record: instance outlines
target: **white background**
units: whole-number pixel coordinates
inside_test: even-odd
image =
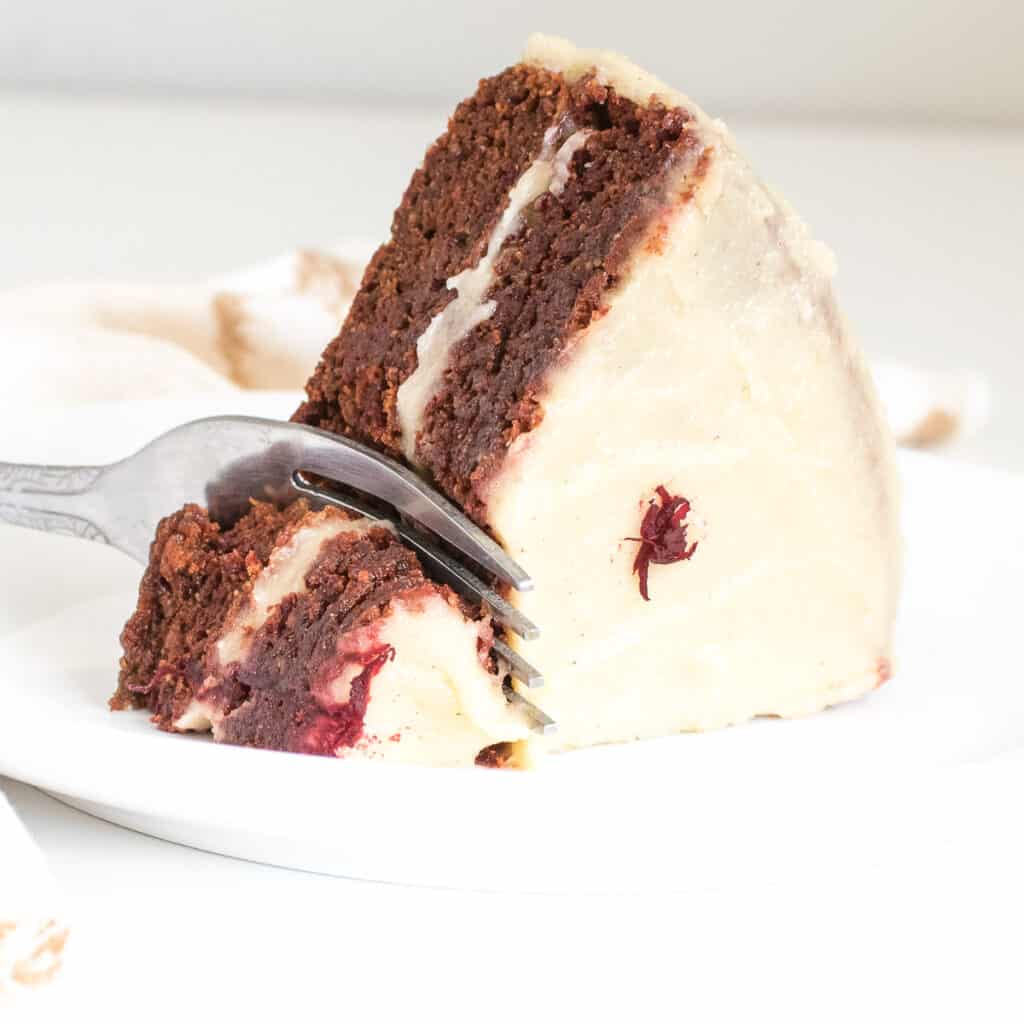
[[[1024,6],[1016,0],[722,0],[712,3],[654,0],[611,3],[606,0],[386,0],[347,2],[340,0],[88,0],[0,0],[0,83],[88,90],[280,94],[311,98],[455,102],[473,81],[511,62],[531,30],[564,35],[583,45],[611,48],[630,55],[719,113],[839,114],[887,120],[918,116],[942,124],[964,118],[1003,123],[1024,120],[1024,78],[1019,72]]]

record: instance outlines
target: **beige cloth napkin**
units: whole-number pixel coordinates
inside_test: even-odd
[[[27,833],[2,792],[0,792],[0,1018],[5,1004],[20,991],[33,988],[50,980],[59,970],[68,933],[64,923],[56,887],[41,853]]]
[[[245,388],[301,389],[327,342],[336,334],[356,290],[371,247],[351,240],[323,250],[298,250],[278,259],[190,287],[105,284],[55,284],[0,293],[0,339],[8,371],[0,376],[0,400],[8,407],[54,402],[66,404],[114,399],[183,396]],[[880,360],[873,365],[875,380],[898,442],[917,447],[940,445],[979,428],[988,417],[988,390],[982,377],[968,372],[936,373]]]
[[[6,372],[0,376],[0,400],[9,405],[32,405],[40,402],[70,404],[114,399],[180,396],[245,388],[297,388],[303,385],[327,342],[335,335],[359,284],[363,261],[346,255],[353,245],[320,251],[298,250],[277,260],[194,286],[149,286],[130,284],[53,284],[0,292],[0,348],[4,353]]]

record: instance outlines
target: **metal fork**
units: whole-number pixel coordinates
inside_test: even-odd
[[[251,498],[282,505],[303,496],[315,509],[331,505],[389,523],[401,539],[414,549],[432,574],[464,596],[483,605],[495,621],[528,640],[540,635],[538,628],[491,587],[440,548],[430,537],[440,538],[484,572],[522,592],[532,589],[532,579],[485,533],[409,469],[358,442],[303,425],[250,417],[227,416],[199,420],[171,429],[126,459],[104,466],[60,466],[0,463],[0,521],[53,533],[61,533],[108,544],[146,565],[158,522],[190,501],[205,506],[214,520],[228,525],[247,511]],[[528,687],[542,686],[542,675],[500,639],[494,641],[493,652],[508,668],[508,673]],[[552,732],[555,723],[514,689],[513,701],[525,709],[538,732]],[[335,482],[385,504],[380,509],[362,498],[317,482],[314,478]]]

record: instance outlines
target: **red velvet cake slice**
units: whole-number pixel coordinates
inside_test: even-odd
[[[351,756],[442,764],[522,764],[528,725],[506,701],[490,652],[492,636],[489,619],[474,615],[452,592],[425,579],[415,554],[401,544],[386,523],[350,517],[335,508],[312,513],[302,501],[281,511],[259,503],[233,527],[223,531],[198,507],[190,506],[161,523],[141,589],[138,608],[124,629],[120,683],[111,707],[149,708],[159,728],[171,731],[212,731],[216,740],[240,745],[341,757]]]
[[[558,722],[554,750],[723,726],[761,715],[796,716],[860,696],[887,679],[900,573],[898,498],[891,444],[868,374],[833,297],[833,260],[783,201],[760,182],[726,130],[689,100],[618,56],[535,36],[523,61],[480,83],[424,157],[394,216],[390,239],[374,254],[338,337],[326,349],[295,420],[360,439],[409,462],[490,531],[534,577],[536,590],[511,597],[544,632],[527,650],[547,682],[530,697]],[[259,506],[223,533],[197,508],[184,509],[161,526],[135,615],[124,632],[125,657],[114,707],[147,706],[163,729],[212,729],[216,738],[260,747],[449,764],[519,760],[528,728],[505,700],[488,658],[489,625],[424,577],[415,558],[385,527],[332,514]]]
[[[900,571],[898,500],[891,444],[868,374],[832,295],[833,258],[781,199],[760,182],[722,124],[622,57],[535,36],[522,62],[485,81],[457,110],[416,171],[394,216],[391,237],[373,256],[344,325],[312,377],[296,420],[355,437],[408,460],[497,537],[536,580],[536,590],[513,598],[544,632],[527,651],[547,680],[532,698],[559,722],[556,749],[722,726],[759,715],[798,716],[867,693],[887,678]]]

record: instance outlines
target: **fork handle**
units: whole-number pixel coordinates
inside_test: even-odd
[[[45,532],[69,535],[110,544],[105,532],[94,522],[90,492],[105,467],[91,466],[60,466],[0,463],[0,521]]]

